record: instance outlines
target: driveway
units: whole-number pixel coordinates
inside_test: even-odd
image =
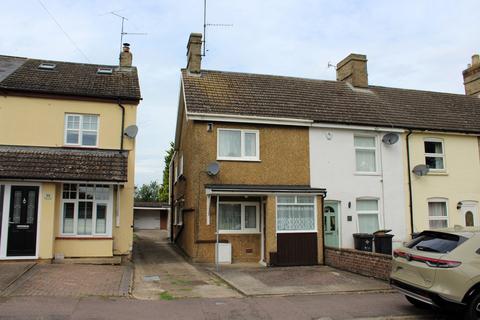
[[[134,241],[134,258],[135,272],[132,296],[138,299],[155,300],[170,300],[180,298],[215,298],[242,297],[239,293],[232,289],[225,283],[205,270],[188,263],[185,259],[169,241],[167,232],[163,230],[139,230],[135,232]]]
[[[390,292],[392,288],[385,282],[324,266],[293,267],[271,268],[259,267],[258,264],[234,264],[232,265],[221,265],[218,271],[212,267],[212,272],[216,273],[221,278],[239,291],[248,296],[291,295],[314,294],[335,294],[356,292],[357,293],[380,292]]]

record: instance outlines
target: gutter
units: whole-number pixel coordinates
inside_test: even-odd
[[[408,133],[406,136],[406,143],[407,161],[408,177],[409,197],[409,202],[410,222],[411,234],[415,233],[414,232],[414,222],[413,217],[414,219],[413,203],[412,188],[411,173],[410,152],[409,136],[414,132],[410,129],[408,129]]]

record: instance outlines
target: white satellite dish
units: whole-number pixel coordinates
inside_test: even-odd
[[[218,162],[213,162],[209,164],[206,171],[209,176],[215,176],[219,173],[220,167],[220,166]]]
[[[136,125],[132,125],[125,128],[124,133],[124,135],[130,138],[135,138],[138,133],[138,127]]]
[[[382,142],[388,145],[392,145],[396,143],[399,139],[399,135],[396,133],[388,133],[384,135],[382,139]]]
[[[412,171],[415,175],[420,176],[425,176],[429,171],[429,167],[427,165],[421,164],[416,166],[415,166]]]

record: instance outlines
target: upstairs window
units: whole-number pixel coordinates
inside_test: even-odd
[[[429,168],[430,170],[435,171],[440,171],[445,170],[445,164],[444,157],[445,159],[443,141],[438,139],[429,139],[424,141],[425,157],[425,163]]]
[[[218,134],[217,157],[220,160],[234,160],[259,161],[259,132],[255,130],[225,129],[218,129]]]
[[[98,115],[69,114],[66,114],[65,119],[65,144],[68,145],[80,146],[95,147],[98,145]]]
[[[361,173],[377,173],[376,154],[376,141],[375,137],[361,136],[355,136],[354,139],[355,154],[356,162],[356,172]]]

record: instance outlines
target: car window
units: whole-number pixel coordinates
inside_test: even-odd
[[[408,244],[407,243],[407,247],[410,248],[421,251],[440,253],[447,253],[452,251],[468,239],[461,236],[451,234],[434,232],[424,232],[417,237]]]

